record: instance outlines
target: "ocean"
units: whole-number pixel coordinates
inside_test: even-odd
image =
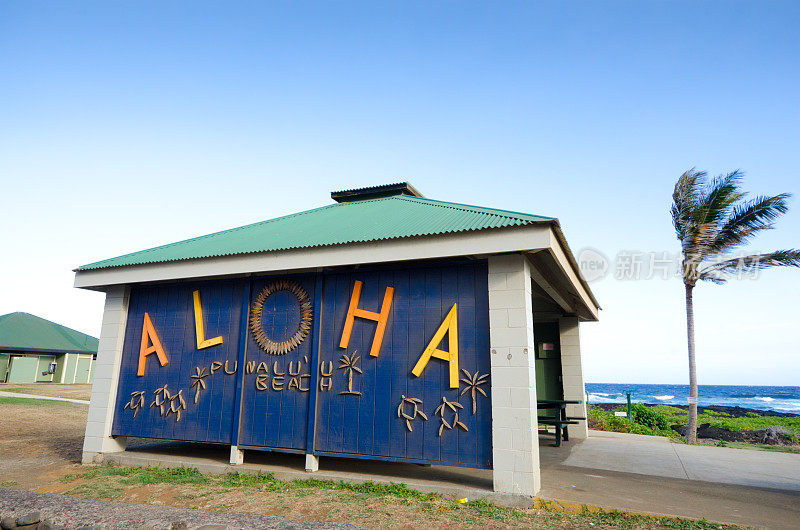
[[[699,406],[717,405],[722,406],[736,406],[758,410],[770,410],[779,412],[800,414],[800,386],[748,386],[726,385],[699,385]],[[586,383],[585,387],[589,395],[588,403],[626,403],[626,393],[630,392],[632,402],[654,404],[673,404],[686,405],[689,392],[689,385],[659,384],[590,383]]]

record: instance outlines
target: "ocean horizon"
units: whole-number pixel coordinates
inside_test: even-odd
[[[699,406],[726,406],[787,413],[800,414],[800,386],[761,386],[739,385],[698,385]],[[626,393],[631,392],[631,402],[651,404],[686,405],[689,392],[689,384],[644,384],[622,383],[586,383],[585,387],[588,394],[588,403],[627,403]]]

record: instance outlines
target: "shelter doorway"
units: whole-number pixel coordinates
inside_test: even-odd
[[[562,372],[558,322],[541,322],[534,324],[534,338],[536,346],[535,360],[536,378],[536,394],[538,400],[563,400],[563,393]],[[555,410],[543,409],[544,415],[553,415]]]

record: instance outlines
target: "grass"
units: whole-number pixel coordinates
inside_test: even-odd
[[[697,444],[699,445],[703,445],[719,447],[724,447],[740,449],[747,449],[774,452],[783,452],[787,453],[800,454],[800,446],[781,446],[762,444],[753,444],[742,442],[730,442],[720,441],[717,443],[709,444],[705,443]]]
[[[607,411],[603,409],[589,406],[586,413],[590,423],[590,428],[601,430],[626,433],[658,436],[677,437],[677,433],[669,429],[658,428],[651,427],[635,422],[629,422],[627,417],[618,417],[614,416],[614,411]],[[614,410],[626,410],[625,407],[618,407]]]
[[[285,481],[270,474],[248,474],[206,475],[193,468],[126,467],[104,463],[81,472],[64,476],[61,481],[68,484],[81,481],[67,493],[90,499],[110,500],[121,497],[129,487],[160,484],[184,486],[176,498],[187,500],[221,495],[215,505],[215,509],[228,510],[238,506],[227,494],[262,495],[268,497],[263,502],[274,504],[284,494],[296,499],[293,504],[306,502],[301,498],[332,491],[341,492],[330,499],[319,501],[352,508],[350,514],[367,522],[377,507],[393,503],[403,507],[404,513],[414,513],[423,518],[420,526],[424,526],[425,516],[442,517],[449,521],[483,527],[489,523],[528,527],[548,527],[653,528],[673,528],[691,530],[731,529],[739,527],[682,518],[653,516],[583,506],[577,513],[567,513],[554,502],[543,502],[534,510],[523,510],[501,506],[483,499],[469,501],[463,504],[436,493],[425,493],[409,488],[404,484],[355,483],[313,479]],[[268,499],[274,493],[280,494],[277,498]]]
[[[698,424],[709,423],[711,426],[730,431],[763,430],[772,427],[782,427],[793,433],[796,442],[800,441],[800,417],[761,416],[755,413],[749,413],[745,416],[736,418],[724,412],[705,409],[701,409],[698,414]],[[654,428],[638,423],[629,423],[626,417],[614,417],[614,411],[625,411],[626,407],[621,405],[611,410],[607,410],[590,406],[587,412],[593,428],[610,431],[673,437],[678,436],[670,429]],[[684,425],[688,424],[688,412],[684,409],[667,405],[655,405],[646,408],[663,417],[669,425],[679,424]],[[753,444],[739,444],[743,447],[752,447]]]
[[[30,389],[23,387],[6,387],[0,386],[0,390],[17,393],[30,393]]]
[[[800,435],[800,416],[783,417],[779,416],[762,416],[752,412],[748,412],[745,416],[736,418],[725,412],[706,409],[701,409],[698,414],[698,424],[708,423],[715,427],[731,431],[758,430],[763,430],[770,427],[779,426]],[[652,409],[667,417],[673,424],[688,424],[688,412],[682,408],[665,405],[654,405]]]
[[[102,482],[93,482],[81,484],[69,492],[72,494],[88,499],[97,500],[111,500],[120,497],[123,493],[124,487],[113,483],[100,481]]]
[[[42,406],[52,406],[75,405],[72,403],[63,401],[32,398],[8,397],[0,397],[0,405],[19,405]]]

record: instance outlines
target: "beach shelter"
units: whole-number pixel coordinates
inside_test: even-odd
[[[248,451],[275,451],[305,455],[306,469],[315,472],[320,458],[351,458],[492,469],[495,491],[532,496],[540,488],[537,394],[575,402],[566,409],[571,417],[586,418],[578,323],[597,320],[599,307],[579,269],[556,218],[426,198],[407,182],[331,192],[332,203],[318,208],[87,264],[76,269],[75,286],[107,293],[96,373],[82,458],[89,463],[124,449],[128,437],[164,439],[229,445],[231,465],[240,464]],[[569,430],[574,439],[588,436],[583,418]]]

